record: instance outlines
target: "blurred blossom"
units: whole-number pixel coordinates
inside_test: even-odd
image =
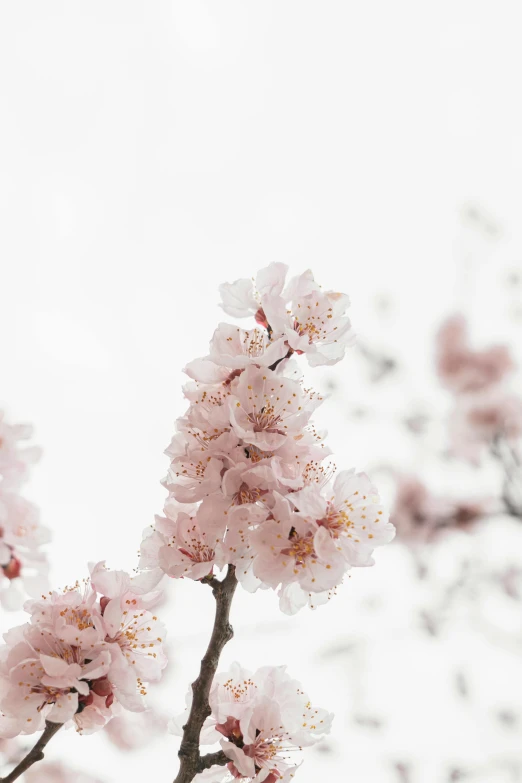
[[[397,530],[397,540],[412,544],[426,544],[440,533],[453,529],[466,530],[484,516],[491,507],[492,501],[486,498],[478,499],[456,499],[432,494],[426,485],[414,475],[400,475],[397,479],[396,497],[391,519]]]
[[[468,332],[465,319],[460,315],[454,315],[445,321],[438,332],[437,341],[437,371],[442,384],[455,393],[459,394],[471,392],[486,391],[500,382],[513,368],[513,362],[507,346],[495,346],[479,351],[472,350],[469,345]]]
[[[26,444],[32,436],[32,427],[28,425],[12,425],[5,419],[4,412],[0,410],[0,487],[2,492],[16,490],[28,479],[30,468],[41,456],[41,448]]]
[[[0,738],[0,756],[2,760],[2,763],[9,764],[18,763],[25,754],[25,749],[24,747],[17,738],[7,739]]]
[[[49,763],[45,762],[34,766],[25,773],[24,780],[27,783],[104,783],[101,779],[92,777],[92,776],[77,769],[73,768],[61,763]]]
[[[29,595],[33,597],[38,595],[47,588],[48,567],[46,554],[41,550],[41,546],[50,540],[49,530],[40,524],[38,509],[21,495],[21,486],[28,481],[32,464],[38,460],[41,452],[39,448],[28,443],[32,435],[32,428],[28,425],[12,425],[6,419],[0,410],[0,601],[3,609],[16,610],[21,609],[24,599]]]
[[[396,496],[391,519],[397,530],[397,540],[402,541],[424,543],[432,538],[436,531],[442,527],[445,519],[450,514],[450,504],[432,495],[426,486],[416,477],[412,475],[402,475],[397,478]]]
[[[167,718],[152,710],[148,710],[143,713],[127,713],[115,716],[105,727],[105,735],[118,749],[130,751],[144,747],[154,739],[162,736],[167,730]]]
[[[509,443],[515,443],[522,434],[522,399],[501,390],[493,390],[479,395],[468,396],[459,400],[450,420],[450,433],[452,452],[456,455],[475,464],[479,463],[485,451],[493,446],[494,442],[500,438],[504,439]]]

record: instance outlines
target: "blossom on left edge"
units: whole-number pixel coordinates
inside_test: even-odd
[[[42,545],[48,542],[50,538],[49,531],[40,524],[38,509],[21,495],[21,486],[29,479],[31,465],[40,458],[40,449],[26,444],[32,434],[32,428],[27,425],[13,425],[7,422],[2,411],[0,411],[0,601],[4,609],[17,610],[21,608],[26,597],[38,595],[47,588],[48,566],[46,554],[41,550]]]
[[[132,578],[124,572],[107,570],[102,562],[91,568],[91,579],[60,592],[53,592],[26,603],[25,608],[30,616],[29,622],[4,634],[5,644],[0,649],[0,736],[7,737],[33,733],[43,729],[46,721],[75,725],[79,732],[90,733],[102,727],[123,708],[136,712],[146,710],[145,696],[147,683],[159,679],[167,662],[163,647],[165,627],[149,609],[159,594],[150,590],[150,576]]]

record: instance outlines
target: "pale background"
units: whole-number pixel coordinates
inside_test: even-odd
[[[105,2],[0,1],[0,213],[1,217],[0,400],[12,420],[32,421],[45,454],[28,491],[54,533],[52,579],[58,587],[85,575],[87,561],[106,559],[111,567],[134,568],[142,530],[161,509],[164,493],[159,483],[168,463],[162,452],[184,407],[180,389],[184,363],[204,353],[220,314],[217,304],[218,283],[251,274],[270,261],[285,261],[295,273],[311,266],[323,285],[350,293],[354,327],[367,344],[401,358],[402,372],[384,388],[371,388],[356,352],[334,370],[315,374],[314,383],[335,388],[322,414],[340,467],[368,468],[387,460],[413,464],[422,458],[393,425],[398,410],[446,405],[433,379],[431,342],[440,319],[455,307],[465,308],[478,339],[520,338],[522,302],[505,282],[522,265],[521,3],[449,0],[349,2],[262,1]],[[246,667],[285,662],[319,704],[337,711],[336,731],[324,750],[311,750],[297,780],[434,783],[457,780],[452,769],[466,767],[473,782],[516,781],[522,760],[520,723],[508,732],[488,723],[496,696],[522,704],[521,651],[486,640],[463,609],[437,644],[419,632],[411,616],[418,589],[407,553],[398,546],[379,553],[376,568],[356,574],[328,607],[288,619],[279,613],[274,595],[240,596],[234,611],[235,639],[226,650],[224,664],[239,657]],[[168,736],[143,752],[119,756],[102,736],[80,738],[64,732],[49,749],[50,758],[65,758],[111,783],[172,780],[176,767],[176,741]],[[201,585],[178,584],[168,619],[173,669],[158,698],[167,714],[177,712],[209,633],[211,597]],[[454,703],[448,677],[461,666],[481,685],[474,704]],[[380,731],[359,725],[353,714],[385,715]],[[489,557],[491,533],[472,543]],[[517,530],[509,528],[510,549],[522,543]],[[412,764],[411,777],[401,777],[395,764]]]

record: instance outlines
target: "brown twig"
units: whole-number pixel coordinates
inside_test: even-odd
[[[47,720],[45,728],[42,734],[35,745],[13,770],[6,777],[0,778],[0,783],[11,783],[16,780],[30,768],[35,763],[44,759],[44,749],[53,736],[61,729],[63,724],[59,723],[52,723]]]
[[[200,772],[213,766],[218,765],[223,766],[227,764],[230,760],[223,751],[216,751],[218,752],[209,753],[201,757],[198,771]]]
[[[211,686],[218,666],[221,653],[225,645],[233,636],[233,630],[229,621],[231,604],[237,584],[234,567],[229,565],[226,577],[222,581],[206,579],[211,585],[216,604],[215,619],[211,638],[206,652],[202,660],[199,674],[196,680],[192,683],[193,699],[187,723],[183,727],[183,734],[178,755],[180,759],[180,769],[173,783],[190,783],[198,773],[216,764],[224,765],[227,761],[226,756],[220,752],[200,756],[200,733],[205,720],[210,715],[209,696]]]

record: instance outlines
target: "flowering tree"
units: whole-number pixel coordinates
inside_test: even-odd
[[[246,591],[277,590],[280,608],[286,615],[327,602],[351,566],[371,566],[374,547],[390,542],[395,532],[367,475],[340,470],[324,462],[330,453],[311,416],[324,398],[304,384],[297,359],[305,356],[311,366],[336,364],[353,341],[346,295],[320,289],[310,270],[286,283],[286,265],[273,263],[252,279],[221,286],[222,308],[233,318],[253,317],[258,325],[247,330],[222,322],[214,333],[208,356],[191,362],[185,370],[192,381],[183,389],[190,406],[180,419],[167,452],[171,462],[164,484],[168,492],[163,515],[144,533],[138,575],[108,570],[103,562],[91,566],[89,580],[26,602],[30,621],[6,634],[0,660],[0,708],[3,713],[0,736],[7,738],[44,730],[37,744],[3,781],[13,781],[41,757],[47,741],[66,723],[86,734],[102,728],[121,711],[143,712],[148,683],[159,679],[167,662],[163,645],[165,629],[153,611],[162,577],[193,579],[211,588],[216,604],[214,624],[198,675],[189,690],[185,713],[171,720],[171,730],[181,735],[180,768],[174,783],[239,780],[252,783],[289,782],[300,763],[295,752],[318,741],[329,731],[333,715],[315,706],[283,666],[265,666],[253,673],[235,663],[228,672],[218,672],[220,653],[233,634],[229,613],[238,582]],[[201,746],[218,744],[221,748],[202,754]]]

